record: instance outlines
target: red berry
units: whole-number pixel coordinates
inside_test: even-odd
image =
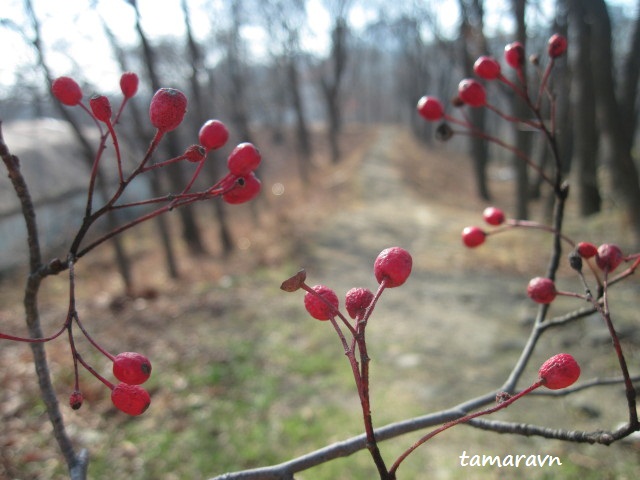
[[[480,107],[486,104],[486,94],[484,86],[477,81],[472,79],[464,79],[459,83],[458,90],[458,96],[464,103],[472,107]]]
[[[566,52],[567,48],[567,39],[563,35],[557,34],[553,34],[550,38],[548,42],[548,53],[551,58],[556,58],[562,56]]]
[[[135,416],[139,415],[145,412],[150,405],[151,402],[149,393],[142,387],[138,385],[132,385],[125,383],[120,383],[114,387],[111,393],[111,399],[114,406],[123,412],[130,415]]]
[[[81,88],[76,81],[69,77],[63,76],[56,79],[52,84],[52,94],[63,104],[69,106],[74,106],[79,104],[83,96]]]
[[[250,201],[258,195],[261,189],[261,181],[251,172],[248,174],[237,178],[233,189],[223,194],[222,197],[225,202],[231,204],[241,204]]]
[[[220,148],[228,141],[229,133],[224,123],[218,120],[207,120],[201,128],[199,132],[199,141],[201,145],[205,147],[206,150],[211,150]]]
[[[113,361],[113,373],[116,378],[122,382],[133,385],[139,385],[145,382],[150,376],[152,368],[151,364],[147,357],[136,352],[122,352],[115,357]]]
[[[155,128],[162,132],[167,132],[175,129],[182,121],[186,112],[187,106],[187,99],[185,95],[177,89],[169,88],[160,88],[154,95],[151,101],[149,113],[151,122]]]
[[[255,170],[259,165],[261,161],[261,156],[257,148],[252,144],[247,141],[236,146],[229,156],[227,162],[228,168],[231,173],[238,176],[246,175]]]
[[[486,234],[483,230],[478,227],[473,226],[469,226],[464,228],[462,232],[462,238],[463,242],[467,247],[472,248],[476,247],[484,243],[486,238]]]
[[[429,121],[435,121],[439,120],[443,117],[444,113],[443,107],[441,103],[437,98],[430,96],[424,96],[418,101],[417,108],[420,115],[424,118]]]
[[[565,388],[573,384],[580,377],[580,368],[574,357],[569,354],[561,353],[550,358],[542,364],[538,372],[540,380],[542,380],[547,388],[554,390]]]
[[[121,75],[120,81],[120,87],[123,94],[125,98],[129,98],[133,97],[136,93],[138,88],[139,81],[138,77],[135,73],[131,72],[126,72]]]
[[[379,284],[386,278],[386,288],[397,287],[405,283],[411,272],[412,266],[412,258],[409,252],[402,248],[398,247],[392,247],[384,250],[378,255],[374,263],[374,275]]]
[[[69,404],[72,409],[76,410],[80,409],[83,403],[83,395],[80,391],[76,390],[74,390],[70,396],[69,400]]]
[[[480,56],[474,64],[474,72],[481,78],[488,80],[493,80],[499,77],[501,73],[501,67],[497,60],[492,57],[488,56]]]
[[[530,298],[537,303],[548,304],[554,300],[557,294],[554,282],[551,279],[542,277],[536,277],[531,279],[527,288],[527,293]]]
[[[368,288],[353,288],[347,292],[345,302],[346,309],[350,317],[354,319],[363,317],[366,310],[372,302],[374,295]]]
[[[198,163],[206,158],[206,152],[204,148],[200,145],[190,145],[185,151],[183,155],[187,160],[194,163]]]
[[[506,63],[513,68],[517,70],[521,69],[525,62],[525,50],[523,45],[519,42],[514,42],[509,44],[505,46],[504,56]]]
[[[623,255],[619,247],[614,244],[603,244],[598,247],[596,257],[596,263],[601,270],[608,272],[613,272],[620,264],[624,259]]]
[[[581,242],[577,245],[576,249],[580,256],[587,259],[591,258],[597,254],[597,248],[594,244],[587,242]]]
[[[93,114],[96,119],[105,123],[109,122],[112,114],[112,110],[111,105],[107,97],[103,95],[94,95],[90,100],[89,104]]]
[[[496,207],[487,207],[483,212],[483,217],[486,223],[490,225],[497,226],[505,222],[505,216],[502,210]]]
[[[304,299],[305,308],[312,317],[319,320],[328,320],[335,315],[339,305],[339,301],[334,291],[323,285],[317,285],[311,288],[323,298],[320,298],[316,295],[310,292],[306,292]]]

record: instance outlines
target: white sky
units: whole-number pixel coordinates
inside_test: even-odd
[[[32,0],[35,10],[43,28],[42,34],[45,44],[49,47],[48,58],[56,76],[72,73],[75,64],[95,83],[117,84],[117,78],[111,57],[111,50],[102,32],[102,27],[95,12],[89,5],[89,0]],[[180,38],[184,31],[179,0],[138,0],[144,30],[151,37],[174,35]],[[18,34],[6,28],[0,28],[0,85],[10,85],[16,81],[16,69],[18,65],[32,64],[33,52]],[[133,9],[123,0],[99,0],[98,9],[123,44],[136,44]],[[324,6],[323,0],[307,0],[307,11],[312,31],[303,38],[303,48],[323,54],[327,48],[330,18]],[[221,4],[230,0],[189,0],[192,16],[191,21],[196,35],[202,38],[215,24],[217,20],[210,12],[219,11]],[[487,24],[500,27],[508,32],[510,19],[504,12],[508,11],[504,0],[487,0]],[[257,27],[247,27],[241,32],[252,48],[251,53],[257,57],[265,54],[268,40],[264,31]],[[376,11],[365,7],[368,1],[362,0],[351,7],[350,24],[357,30],[376,17]],[[0,17],[10,19],[22,27],[26,25],[22,0],[3,0],[3,7],[0,11]],[[457,2],[453,0],[435,2],[444,28],[452,27],[457,20]],[[607,0],[610,5],[636,5],[636,0]],[[545,0],[549,12],[552,8],[554,0]]]

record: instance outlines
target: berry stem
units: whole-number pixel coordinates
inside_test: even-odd
[[[166,160],[146,166],[137,173],[144,173],[156,169],[160,168],[185,160],[186,157],[184,153],[183,155]]]
[[[545,224],[533,221],[514,219],[507,219],[504,226],[487,232],[487,234],[495,234],[508,229],[518,227],[542,230],[557,235],[569,245],[575,248],[575,242],[570,238],[554,228]]]
[[[552,70],[554,66],[554,58],[550,58],[550,59],[546,66],[543,74],[540,83],[537,100],[535,106],[533,107],[535,111],[540,111],[542,99],[544,95],[544,92],[548,92],[548,81]],[[552,104],[555,102],[551,102]]]
[[[111,136],[115,151],[116,155],[116,159],[119,178],[120,183],[124,182],[122,167],[122,160],[119,146],[119,142],[116,133],[110,120],[105,123],[108,129]]]
[[[638,418],[636,403],[636,392],[630,376],[626,360],[616,331],[611,318],[608,300],[608,273],[606,270],[604,274],[602,305],[591,296],[590,299],[593,305],[602,316],[612,339],[613,344],[624,379],[626,395],[629,412],[629,425],[637,429],[640,425]]]
[[[529,126],[531,128],[537,130],[541,130],[542,126],[539,122],[535,122],[530,120],[522,119],[514,117],[502,111],[496,107],[488,103],[485,104],[487,109],[491,110],[505,120],[512,123],[517,123]]]
[[[198,164],[194,173],[192,177],[180,195],[181,196],[187,194],[190,189],[200,174],[206,160],[205,156]],[[177,199],[173,201],[172,202],[171,206],[173,207],[177,201]]]
[[[0,339],[4,339],[12,341],[27,343],[45,343],[55,339],[61,335],[64,331],[67,325],[63,325],[61,329],[52,335],[47,337],[35,338],[16,336],[5,334],[0,332]]]
[[[522,98],[526,99],[526,93],[517,85],[511,81],[506,77],[502,74],[498,75],[498,80],[505,84],[508,87],[517,95]]]
[[[76,351],[75,355],[77,359],[83,366],[89,372],[111,390],[114,390],[114,385],[101,375],[83,359],[81,355]]]
[[[395,474],[401,463],[414,451],[420,446],[438,434],[458,424],[463,423],[480,416],[491,414],[507,407],[517,400],[530,393],[544,384],[543,380],[539,380],[529,387],[501,402],[494,406],[484,410],[466,415],[446,423],[422,437],[403,453],[398,458],[392,466],[389,472],[395,479]]]

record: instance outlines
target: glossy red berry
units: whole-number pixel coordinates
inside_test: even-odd
[[[339,302],[338,298],[333,290],[323,285],[317,285],[312,288],[318,295],[308,292],[305,294],[304,301],[305,308],[312,317],[319,320],[329,320],[330,318],[335,316],[339,306]],[[318,298],[319,294],[322,298]]]
[[[495,58],[488,56],[480,56],[474,64],[474,72],[481,78],[488,80],[493,80],[499,77],[501,73],[501,67],[499,63]]]
[[[175,129],[182,121],[187,109],[187,99],[185,95],[177,89],[171,88],[160,88],[154,95],[151,101],[149,112],[151,122],[153,126],[162,132],[167,132]]]
[[[596,257],[596,263],[601,270],[609,272],[613,272],[620,264],[624,259],[622,252],[618,246],[614,244],[603,244],[598,247]]]
[[[470,79],[464,79],[459,83],[458,90],[458,97],[466,104],[472,107],[480,107],[486,104],[486,92],[484,86],[476,80]]]
[[[576,249],[580,256],[587,259],[594,257],[597,253],[597,248],[594,244],[587,242],[581,242],[577,245]]]
[[[551,279],[543,277],[536,277],[531,279],[527,287],[527,293],[530,298],[537,303],[544,304],[549,304],[555,299],[557,292],[554,282]]]
[[[63,76],[54,80],[51,87],[53,95],[63,104],[69,106],[74,106],[79,104],[83,96],[81,88],[75,80],[69,77]]]
[[[224,123],[218,120],[211,119],[204,123],[199,132],[199,142],[207,151],[220,148],[225,145],[229,137],[229,133]]]
[[[513,68],[517,70],[521,69],[525,63],[525,50],[523,45],[519,42],[513,42],[505,46],[504,57],[507,64]]]
[[[138,385],[132,385],[125,383],[120,383],[114,387],[111,393],[111,399],[114,406],[123,412],[129,415],[136,416],[145,412],[150,405],[151,401],[149,393],[142,387]]]
[[[145,382],[151,374],[152,368],[151,364],[147,357],[137,352],[123,352],[114,357],[113,363],[113,373],[116,378],[122,382],[133,385],[139,385]]]
[[[248,175],[241,176],[236,179],[234,188],[222,195],[223,201],[230,204],[241,204],[250,201],[258,195],[261,189],[261,182],[251,171]]]
[[[551,58],[556,58],[562,56],[566,52],[567,48],[567,39],[563,35],[557,34],[553,34],[550,38],[548,42],[548,53]]]
[[[576,360],[570,354],[560,353],[548,359],[540,368],[538,373],[540,379],[547,388],[554,390],[565,388],[573,384],[580,377],[580,368]]]
[[[70,396],[69,400],[69,404],[72,409],[76,410],[80,409],[83,403],[83,395],[80,391],[76,390],[74,390]]]
[[[246,175],[255,170],[259,165],[261,161],[261,156],[259,150],[251,143],[245,142],[236,146],[229,156],[227,162],[228,168],[231,173],[238,176]]]
[[[374,295],[368,288],[353,288],[347,292],[345,300],[345,307],[349,315],[352,319],[361,318],[363,317],[366,310],[372,302]]]
[[[478,227],[472,226],[468,226],[463,229],[462,234],[462,238],[463,242],[467,247],[472,248],[476,247],[484,243],[486,238],[486,234],[483,230]]]
[[[420,115],[425,119],[429,121],[436,121],[441,119],[444,115],[444,110],[440,100],[435,97],[431,96],[424,96],[418,101],[417,108]]]
[[[500,209],[496,207],[487,207],[483,212],[483,217],[486,223],[493,226],[497,226],[505,222],[505,217],[504,212]]]
[[[411,272],[412,268],[412,258],[409,252],[400,247],[393,247],[382,250],[377,257],[374,263],[374,275],[379,284],[386,278],[385,287],[390,288],[397,287],[405,283]]]
[[[120,82],[120,87],[124,97],[129,98],[133,97],[137,92],[139,81],[138,77],[135,73],[131,72],[126,72],[121,75]]]
[[[102,95],[96,95],[91,98],[89,102],[91,110],[95,118],[100,121],[107,123],[111,120],[112,112],[111,104],[106,96]]]

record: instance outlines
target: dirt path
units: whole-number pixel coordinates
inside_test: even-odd
[[[372,363],[374,405],[399,405],[393,415],[381,411],[382,419],[406,417],[405,412],[421,404],[424,413],[451,406],[500,386],[517,360],[529,334],[528,320],[535,315],[536,308],[524,293],[529,276],[510,273],[495,274],[491,268],[484,274],[480,266],[498,245],[470,251],[462,246],[459,235],[463,227],[477,220],[483,207],[477,204],[475,213],[428,203],[403,181],[403,175],[394,157],[403,139],[393,128],[383,128],[365,157],[356,179],[348,188],[354,189],[354,201],[338,212],[332,212],[313,238],[316,270],[308,271],[309,282],[328,284],[339,294],[355,286],[376,287],[372,272],[373,259],[384,248],[396,245],[406,248],[414,256],[414,271],[405,285],[384,293],[369,326],[368,333]],[[539,439],[498,435],[462,429],[447,435],[447,441],[434,442],[426,456],[426,462],[445,471],[455,466],[456,459],[462,450],[501,453],[552,453],[585,457],[586,448],[557,442],[540,443]],[[555,427],[595,429],[615,425],[620,415],[606,415],[602,401],[592,392],[586,396],[578,395],[558,402],[551,410],[544,403],[523,405],[512,407],[506,417]],[[587,376],[593,375],[589,369],[606,350],[590,345],[583,324],[565,330],[542,341],[521,383],[534,382],[538,366],[553,354],[567,350],[578,353],[586,347],[588,352],[581,355]],[[598,319],[586,324],[599,332]],[[597,412],[593,418],[586,418],[582,412]],[[486,471],[481,478],[491,478],[495,472]],[[539,270],[544,271],[545,255]],[[491,441],[490,449],[482,446]],[[450,478],[449,474],[442,473],[442,478]]]
[[[414,258],[414,270],[408,282],[401,287],[385,292],[375,316],[376,325],[371,328],[372,338],[384,341],[382,346],[399,366],[420,368],[436,354],[445,363],[439,367],[439,374],[453,358],[452,372],[465,360],[477,367],[494,355],[497,348],[502,349],[506,333],[517,333],[520,329],[519,318],[514,318],[513,309],[506,313],[494,299],[504,297],[520,317],[527,308],[527,299],[522,296],[522,279],[518,282],[512,277],[492,277],[466,273],[464,268],[475,252],[465,250],[458,235],[470,215],[437,205],[429,205],[404,183],[398,165],[391,160],[400,139],[393,128],[382,128],[377,140],[366,155],[354,186],[358,194],[352,205],[331,216],[322,227],[315,250],[322,272],[323,281],[340,291],[362,284],[373,290],[372,262],[383,248],[396,245],[408,249]],[[509,326],[502,321],[509,316]],[[378,322],[386,327],[377,329]],[[472,340],[474,349],[467,348]]]

